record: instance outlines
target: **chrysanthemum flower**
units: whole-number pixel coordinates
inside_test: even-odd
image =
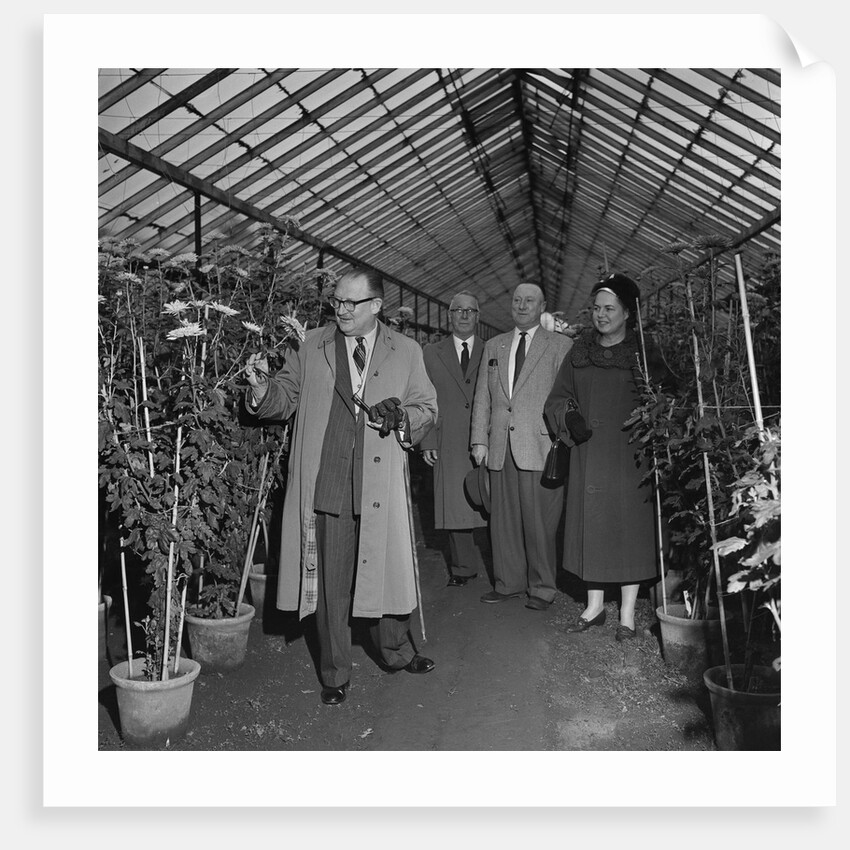
[[[218,302],[211,302],[209,305],[210,308],[228,316],[233,316],[238,315],[239,311],[231,308]]]
[[[197,263],[197,255],[193,252],[188,252],[176,256],[171,259],[169,263],[171,265],[177,265],[187,263]]]
[[[241,323],[244,328],[249,331],[257,334],[261,336],[263,332],[263,328],[254,323],[246,321],[242,321]]]
[[[181,318],[181,326],[170,331],[167,335],[167,339],[174,340],[190,337],[196,337],[206,335],[207,331],[200,326],[198,322],[191,322]]]
[[[302,342],[304,341],[306,332],[304,327],[294,314],[280,316],[280,322],[286,327],[286,338],[297,337]]]
[[[414,312],[412,308],[405,306],[400,306],[398,309],[398,318],[412,320],[414,316]]]
[[[190,303],[178,300],[173,301],[165,304],[162,313],[170,315],[177,315],[190,308]]]

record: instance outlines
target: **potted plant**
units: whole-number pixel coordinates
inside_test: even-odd
[[[284,236],[268,228],[261,235],[257,252],[214,245],[201,259],[192,254],[172,257],[157,249],[142,254],[134,243],[103,240],[99,257],[99,483],[120,529],[123,553],[143,564],[150,614],[136,624],[145,647],[141,667],[148,681],[166,680],[178,666],[188,604],[198,619],[240,620],[253,609],[243,601],[245,565],[250,559],[269,492],[282,479],[281,461],[287,446],[285,427],[254,428],[241,416],[241,370],[248,353],[262,347],[273,364],[304,328],[295,311],[305,303],[320,313],[322,284],[330,278],[324,271],[290,274],[285,269]],[[128,627],[128,666],[133,667],[132,636]]]
[[[657,610],[664,658],[694,681],[701,681],[705,668],[720,662],[730,620],[722,587],[721,564],[714,545],[731,519],[729,489],[749,463],[756,440],[748,431],[754,420],[752,397],[748,384],[746,340],[735,293],[722,296],[718,290],[718,270],[729,261],[722,238],[712,237],[669,245],[664,255],[674,259],[643,271],[649,279],[661,271],[675,271],[677,277],[643,309],[645,329],[674,379],[672,389],[653,385],[644,374],[640,402],[629,422],[640,453],[652,465],[648,476],[658,489],[669,541],[665,548],[666,566],[679,572],[683,602],[675,603],[665,596]],[[754,303],[754,324],[758,324],[766,396],[771,409],[779,407],[779,352],[778,265],[772,261],[750,285],[748,296]],[[710,260],[697,268],[686,267],[680,255],[687,249],[710,250]]]
[[[704,681],[710,693],[716,743],[721,750],[779,750],[781,738],[780,703],[780,655],[774,654],[781,638],[781,428],[778,424],[759,433],[760,443],[749,467],[733,486],[731,515],[735,522],[734,533],[716,543],[718,555],[732,559],[739,569],[726,580],[728,593],[749,595],[750,618],[747,625],[743,659],[738,663],[712,667],[704,672]]]

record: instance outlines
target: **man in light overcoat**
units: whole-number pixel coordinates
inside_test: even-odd
[[[480,545],[487,521],[483,513],[471,503],[464,489],[464,476],[474,467],[470,451],[470,428],[473,396],[484,344],[482,339],[475,333],[479,315],[478,299],[471,293],[463,291],[456,294],[450,302],[449,313],[452,334],[441,341],[426,346],[423,353],[426,370],[436,390],[439,412],[435,426],[423,438],[420,444],[424,461],[433,468],[434,528],[447,530],[449,546],[449,586],[463,586],[485,570]]]
[[[298,611],[301,617],[316,612],[323,702],[333,705],[345,700],[352,666],[350,617],[371,618],[371,635],[386,668],[424,674],[434,668],[433,662],[415,652],[409,631],[409,617],[417,603],[405,451],[431,427],[437,415],[436,393],[426,373],[419,343],[388,328],[377,318],[384,298],[381,277],[370,271],[353,270],[340,277],[330,301],[337,323],[308,331],[303,342],[287,355],[281,371],[269,378],[266,359],[252,354],[245,369],[251,395],[246,408],[262,421],[284,421],[295,413],[288,464],[287,492],[284,500],[277,608]],[[353,402],[355,394],[371,409],[368,415]]]
[[[542,485],[541,475],[552,438],[543,415],[544,405],[562,362],[573,343],[568,336],[543,330],[539,322],[546,303],[541,287],[523,282],[513,291],[512,312],[515,328],[486,342],[474,398],[471,431],[472,454],[476,464],[485,463],[490,472],[491,512],[490,526],[495,588],[481,597],[481,602],[496,603],[526,595],[526,608],[546,611],[556,594],[556,534],[563,506],[563,486],[552,488]]]

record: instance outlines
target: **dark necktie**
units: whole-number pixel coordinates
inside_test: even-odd
[[[468,345],[465,341],[462,344],[462,351],[460,360],[461,370],[465,378],[469,363],[469,356]]]
[[[358,370],[358,375],[362,375],[365,365],[365,337],[356,337],[356,347],[354,351],[353,358]]]
[[[526,332],[521,332],[518,346],[515,355],[515,364],[512,390],[515,385],[524,362],[526,351],[526,346],[525,342]]]

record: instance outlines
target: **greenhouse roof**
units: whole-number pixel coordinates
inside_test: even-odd
[[[467,288],[480,295],[483,322],[500,331],[509,328],[511,292],[520,281],[540,283],[549,306],[573,320],[587,304],[590,289],[607,270],[630,274],[650,293],[675,280],[677,262],[691,267],[706,260],[717,246],[741,250],[745,272],[754,275],[780,246],[780,72],[768,69],[373,68],[225,69],[100,69],[99,82],[99,235],[136,240],[143,251],[156,247],[177,255],[218,243],[252,245],[263,222],[284,228],[292,235],[292,263],[340,269],[353,261],[375,267],[396,285],[387,299],[389,307],[416,297],[445,306],[456,291]],[[727,262],[718,274],[733,283],[735,266]]]

